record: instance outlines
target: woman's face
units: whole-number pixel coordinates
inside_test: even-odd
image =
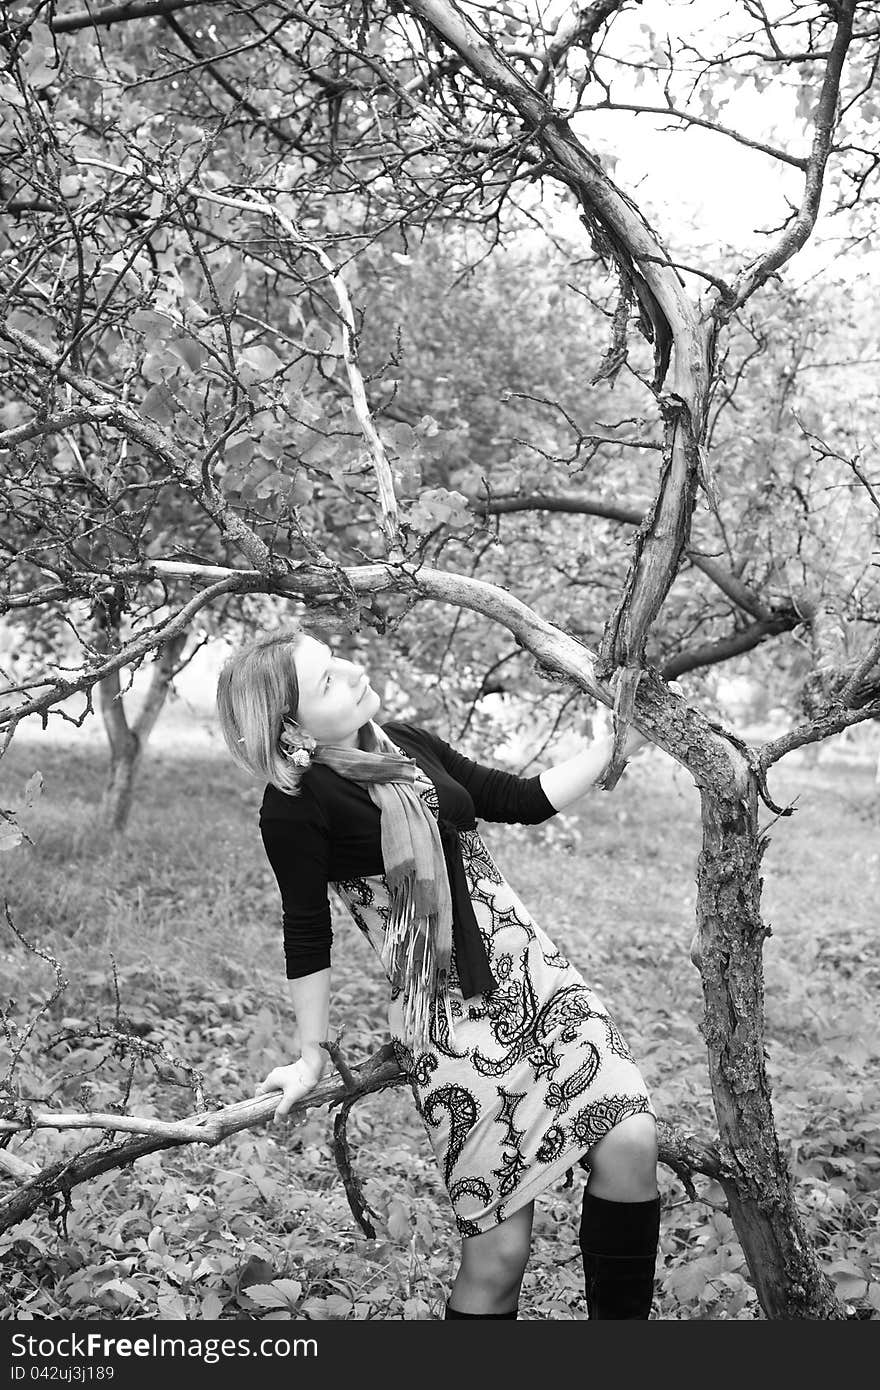
[[[304,634],[295,648],[294,661],[299,687],[299,699],[296,720],[305,731],[320,742],[357,746],[357,732],[361,726],[374,717],[380,706],[380,697],[373,691],[362,665],[335,655],[328,645]]]

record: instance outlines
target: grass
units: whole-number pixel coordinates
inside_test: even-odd
[[[52,1107],[113,1104],[127,1076],[126,1058],[91,1041],[45,1049],[47,1034],[115,1018],[117,981],[126,1027],[202,1072],[210,1104],[240,1100],[272,1066],[295,1055],[295,1031],[284,980],[277,890],[258,838],[256,789],[207,739],[186,738],[186,729],[147,755],[127,836],[114,844],[91,828],[106,756],[99,738],[17,740],[2,764],[4,805],[14,805],[35,768],[44,774],[44,795],[21,818],[33,843],[2,856],[3,892],[18,930],[57,957],[70,983],[21,1061],[21,1090]],[[292,1128],[267,1125],[210,1151],[182,1150],[149,1159],[76,1191],[66,1223],[34,1217],[0,1241],[7,1279],[0,1316],[75,1317],[437,1317],[455,1269],[458,1243],[444,1188],[410,1097],[404,1088],[367,1100],[353,1111],[349,1131],[367,1197],[381,1215],[379,1239],[368,1242],[352,1219],[331,1155],[332,1120],[324,1113]],[[877,928],[880,810],[870,762],[838,758],[812,766],[793,760],[775,771],[770,790],[781,804],[797,799],[797,813],[774,824],[765,863],[767,1048],[778,1130],[798,1178],[805,1223],[845,1296],[878,1299],[877,1144],[880,1134],[876,1003],[880,956]],[[659,1115],[711,1136],[715,1126],[701,1034],[700,976],[688,960],[700,836],[698,795],[689,777],[659,753],[637,760],[612,795],[595,794],[542,827],[483,827],[498,861],[530,909],[605,1000],[643,1066]],[[715,1185],[703,1182],[695,1204],[663,1169],[664,1219],[656,1314],[664,1318],[752,1318],[757,1307],[738,1244]],[[520,1300],[522,1318],[584,1318],[582,1277],[576,1239],[582,1177],[538,1197],[532,1257]],[[384,1039],[385,988],[377,963],[359,934],[341,917],[335,927],[332,1021],[354,1061]],[[0,946],[11,1016],[22,1028],[53,989],[53,972],[6,931]],[[182,1069],[138,1065],[131,1077],[130,1111],[171,1117],[193,1108]],[[47,1162],[90,1141],[41,1132],[12,1148],[35,1162]]]

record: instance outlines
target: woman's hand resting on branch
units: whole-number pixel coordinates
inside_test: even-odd
[[[300,1058],[296,1063],[273,1068],[264,1079],[256,1086],[254,1094],[258,1096],[280,1090],[282,1094],[273,1116],[274,1121],[285,1118],[296,1103],[315,1088],[323,1073],[323,1065]]]

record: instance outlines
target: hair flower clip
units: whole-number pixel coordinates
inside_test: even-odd
[[[293,720],[285,717],[282,721],[282,728],[279,738],[282,754],[292,762],[296,767],[306,768],[310,765],[317,742],[312,736],[308,734]]]

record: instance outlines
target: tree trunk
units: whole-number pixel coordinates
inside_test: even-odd
[[[703,846],[699,861],[697,911],[705,1010],[703,1028],[723,1158],[736,1176],[722,1180],[731,1215],[762,1308],[769,1319],[840,1319],[847,1315],[829,1279],[824,1275],[800,1220],[787,1164],[778,1144],[765,1065],[762,945],[769,931],[761,919],[759,866],[766,843],[757,831],[757,788],[750,772],[743,792],[736,788],[732,795],[702,787]]]
[[[165,703],[171,681],[178,670],[187,634],[180,632],[159,648],[151,669],[151,680],[140,712],[132,727],[128,724],[117,670],[98,683],[101,713],[110,748],[110,764],[107,779],[97,815],[98,826],[114,835],[121,835],[126,829],[132,805],[136,778],[147,742]]]
[[[111,757],[109,773],[98,811],[98,823],[100,827],[114,834],[121,834],[125,830],[130,812],[136,774],[140,761],[140,748],[136,736],[130,735],[121,751],[117,745],[111,744]]]

